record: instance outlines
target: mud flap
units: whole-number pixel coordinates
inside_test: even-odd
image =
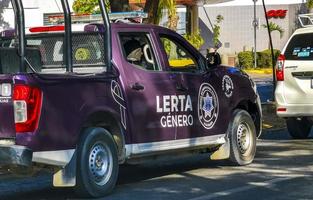
[[[221,160],[228,159],[230,156],[230,142],[228,137],[226,137],[225,140],[226,142],[216,151],[210,156],[211,160]]]
[[[53,186],[56,187],[72,187],[76,186],[76,152],[75,152],[70,162],[62,169],[56,172],[53,176]]]

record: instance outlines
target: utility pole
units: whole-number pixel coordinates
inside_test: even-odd
[[[254,32],[254,68],[257,68],[257,29],[259,25],[259,23],[257,19],[256,12],[256,4],[258,0],[253,0],[254,4],[254,18],[253,22]]]

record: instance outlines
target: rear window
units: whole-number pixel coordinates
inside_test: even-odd
[[[38,72],[65,72],[63,46],[64,38],[64,34],[46,34],[44,35],[40,35],[28,36],[27,38],[26,57],[33,68]],[[92,69],[98,71],[105,71],[105,59],[104,44],[102,36],[96,33],[95,34],[77,33],[72,36],[73,46],[72,52],[73,56],[73,63],[74,71],[81,69],[86,69],[81,72],[88,72]],[[15,41],[11,39],[1,41],[0,55],[1,57],[1,73],[14,73],[19,71],[19,61],[17,53],[17,45]],[[26,70],[30,71],[29,68]]]
[[[307,34],[302,34],[296,35],[292,38],[287,47],[285,54],[286,60],[313,60],[313,33],[309,33]]]

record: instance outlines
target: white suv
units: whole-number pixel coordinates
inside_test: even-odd
[[[298,29],[291,37],[279,57],[276,72],[277,84],[275,94],[277,109],[277,115],[286,119],[287,127],[291,136],[296,139],[303,139],[308,137],[313,123],[313,27]]]

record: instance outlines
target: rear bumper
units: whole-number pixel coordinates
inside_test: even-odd
[[[302,117],[313,116],[313,101],[312,104],[291,104],[287,103],[287,102],[282,91],[283,90],[278,90],[277,88],[275,92],[276,108],[276,112],[278,116],[283,118],[292,117]]]
[[[313,116],[313,108],[312,104],[305,105],[301,104],[297,105],[293,104],[281,104],[277,103],[276,106],[276,112],[278,116],[283,118],[292,117],[308,117]]]
[[[13,145],[8,146],[4,145],[0,145],[0,166],[9,166],[11,165],[22,166],[26,167],[31,166],[32,162],[32,151],[29,149],[23,146]]]
[[[313,102],[310,104],[294,104],[288,103],[285,97],[286,97],[285,87],[283,82],[278,82],[276,87],[275,94],[276,108],[276,112],[278,116],[283,118],[294,117],[306,117],[313,116]],[[300,100],[301,97],[299,96],[299,102],[301,102]]]

